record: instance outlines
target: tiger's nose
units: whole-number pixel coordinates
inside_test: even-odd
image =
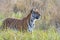
[[[40,18],[40,14],[35,18],[39,19]]]

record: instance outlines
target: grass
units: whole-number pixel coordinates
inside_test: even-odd
[[[56,30],[52,28],[46,31],[40,30],[36,30],[32,32],[34,33],[31,34],[27,32],[23,33],[18,31],[16,31],[9,29],[6,31],[0,31],[0,40],[60,40],[60,35],[55,31]]]
[[[19,20],[22,16],[22,13],[12,13],[11,17],[14,18],[18,18]]]

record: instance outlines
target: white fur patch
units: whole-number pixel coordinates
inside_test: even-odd
[[[35,27],[35,24],[34,26],[36,19],[32,17],[31,16],[30,23],[28,23],[28,32],[32,32]],[[32,20],[32,21],[31,22],[31,20]]]

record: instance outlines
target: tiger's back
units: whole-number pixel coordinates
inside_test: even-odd
[[[22,20],[10,18],[8,18],[4,20],[3,23],[3,29],[11,28],[19,30],[23,30],[22,29],[24,25],[23,26],[24,22],[23,20]]]

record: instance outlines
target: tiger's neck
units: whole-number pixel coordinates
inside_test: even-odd
[[[35,21],[35,19],[32,15],[31,13],[30,19],[28,23],[28,31],[31,32],[33,31],[31,30],[33,30],[35,26],[34,27]]]

